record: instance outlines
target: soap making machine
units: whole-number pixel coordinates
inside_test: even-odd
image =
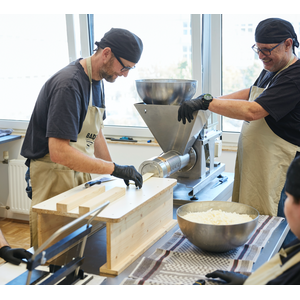
[[[142,175],[146,173],[154,173],[154,177],[168,177],[177,179],[177,184],[174,188],[174,200],[197,200],[197,193],[218,176],[221,177],[221,173],[225,170],[225,165],[215,161],[215,144],[217,139],[220,139],[222,132],[214,129],[208,129],[207,124],[211,113],[208,111],[199,111],[194,113],[194,119],[189,123],[188,121],[184,124],[178,121],[178,111],[180,104],[184,101],[188,101],[194,96],[197,86],[197,80],[153,79],[136,80],[137,93],[144,102],[134,104],[143,119],[159,145],[163,151],[159,156],[148,159],[140,165],[139,171]]]

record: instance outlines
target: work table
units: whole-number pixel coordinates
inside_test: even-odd
[[[104,227],[88,238],[85,250],[85,260],[82,266],[82,268],[85,272],[93,274],[99,274],[99,266],[101,266],[107,261],[106,246],[106,231]],[[149,248],[142,253],[129,265],[119,274],[116,276],[112,276],[105,274],[100,275],[105,276],[108,278],[101,284],[108,285],[119,285],[123,280],[129,276],[143,258],[151,255],[158,248],[165,244],[179,228],[178,223]],[[257,260],[254,264],[252,270],[254,271],[268,260],[281,249],[280,248],[289,229],[286,221],[283,221],[276,229],[263,249]],[[213,198],[210,200],[227,201],[227,189],[231,189],[231,174],[227,174],[229,178],[228,182],[222,186],[219,186],[215,189],[210,189],[214,182],[210,184],[198,195],[199,199],[198,201],[202,201],[209,200],[208,196]],[[75,248],[70,250],[67,254],[62,255],[55,263],[64,263],[65,260],[77,254]],[[181,204],[176,204],[177,202],[173,204],[172,212],[173,210],[173,219],[177,220],[176,213]],[[211,193],[218,189],[215,194]]]
[[[138,211],[133,218],[143,218],[134,223],[132,228],[137,228],[135,234],[131,231],[129,235],[122,236],[121,243],[119,239],[115,240],[118,242],[116,250],[111,250],[110,245],[115,233],[112,235],[108,234],[108,229],[112,224],[107,225],[101,221],[106,221],[112,217],[107,217],[113,211],[112,208],[116,208],[116,203],[99,214],[97,223],[103,225],[93,232],[88,238],[84,253],[84,261],[81,269],[86,273],[98,275],[100,267],[100,275],[107,277],[102,284],[107,285],[118,285],[129,276],[143,258],[151,255],[158,248],[165,244],[179,228],[176,222],[176,213],[179,205],[172,203],[172,194],[168,193],[172,190],[174,184],[173,180],[162,179],[163,184],[159,183],[161,192],[156,191],[156,194],[162,194],[157,197],[149,196],[154,199],[142,205],[146,209]],[[289,229],[285,220],[276,229],[261,252],[257,260],[253,266],[253,271],[270,259],[274,254],[278,252]],[[51,218],[58,221],[57,217],[65,217],[73,219],[78,215],[78,208],[70,211],[65,216],[55,211],[55,205],[62,195],[52,198],[36,206],[35,211],[40,213],[45,222],[50,222]],[[127,243],[136,234],[138,234],[140,228],[150,223],[148,228],[151,232],[151,227],[156,225],[164,217],[160,216],[155,222],[150,222],[165,205],[162,201],[168,205],[167,214],[172,220],[167,219],[162,232],[160,230],[160,226],[156,227],[154,236],[150,235],[151,243],[146,240],[139,241],[142,237]],[[78,247],[77,245],[55,259],[52,263],[58,265],[63,265],[78,255]],[[144,193],[148,194],[146,190],[152,190],[157,184],[158,178],[153,178],[144,184]],[[128,213],[124,218],[119,215],[116,220],[120,219],[125,221],[118,228],[118,221],[116,224],[118,230],[126,232],[128,228]],[[124,253],[123,260],[127,260],[126,263],[115,262],[112,258],[115,254],[122,256]],[[115,182],[106,183],[104,184],[112,186],[119,185],[124,185],[121,179]],[[227,189],[230,184],[228,182],[228,186],[218,186],[219,192],[221,195],[224,189]],[[209,185],[202,191],[204,195],[208,195],[207,190],[213,191]],[[77,187],[67,193],[73,193],[83,188]],[[147,215],[149,209],[153,211],[145,220],[142,215]],[[203,197],[199,195],[199,201],[203,201]],[[151,206],[157,207],[157,210],[152,210]],[[130,190],[134,191],[134,186],[130,186]],[[130,248],[132,242],[135,248]],[[123,203],[128,200],[122,198]],[[110,266],[106,267],[109,260]],[[138,251],[134,250],[139,247]],[[167,188],[168,192],[164,192]],[[130,259],[126,259],[129,255]],[[101,272],[101,267],[104,272]],[[155,234],[160,231],[158,235]]]
[[[85,272],[93,274],[99,275],[99,266],[106,262],[106,236],[105,227],[88,238],[85,250],[85,259],[82,268]],[[161,238],[147,250],[143,253],[121,273],[117,276],[110,276],[106,274],[100,274],[107,277],[105,281],[101,284],[106,285],[119,285],[123,280],[129,276],[139,263],[143,257],[147,257],[154,253],[156,249],[160,247],[168,241],[179,228],[178,224],[174,227]],[[286,221],[283,221],[274,232],[255,263],[252,270],[254,271],[267,261],[280,250],[280,248],[289,229]],[[56,263],[63,263],[68,258],[76,254],[76,249],[71,249],[68,254],[64,255],[57,260]],[[176,219],[176,212],[179,206],[174,206],[173,211],[173,218]]]
[[[2,144],[10,142],[16,140],[21,139],[21,136],[19,135],[8,135],[0,137],[0,144]]]

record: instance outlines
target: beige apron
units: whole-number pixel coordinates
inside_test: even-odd
[[[268,126],[264,118],[249,122],[244,122],[239,139],[235,170],[235,174],[232,201],[247,204],[257,209],[261,215],[266,215],[277,216],[278,206],[282,189],[283,189],[286,177],[287,170],[290,164],[295,157],[297,151],[299,151],[299,147],[286,141],[275,134]],[[249,101],[254,101],[265,89],[253,86],[251,92]],[[292,61],[292,58],[286,67],[278,72],[275,76],[290,65]]]
[[[90,174],[75,171],[67,167],[60,164],[54,163],[50,160],[50,155],[49,154],[39,159],[32,159],[30,163],[30,173],[32,189],[32,202],[31,207],[48,199],[66,191],[90,180],[91,178]],[[70,143],[70,145],[81,152],[93,157],[94,155],[94,141],[99,131],[103,126],[102,114],[105,109],[92,106],[92,80],[91,59],[90,56],[87,60],[88,72],[90,83],[90,96],[88,110],[80,132],[75,143]],[[37,225],[37,214],[30,210],[31,246],[38,246]]]
[[[288,248],[284,250],[283,248],[272,258],[255,271],[253,274],[251,274],[245,282],[244,285],[265,285],[270,281],[276,278],[282,274],[300,261],[300,252],[295,255],[282,266],[280,255],[285,257],[297,247],[299,246],[299,244]]]

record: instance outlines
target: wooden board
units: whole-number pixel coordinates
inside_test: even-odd
[[[124,196],[126,191],[125,188],[117,187],[115,187],[106,192],[91,199],[79,206],[79,215],[83,215],[93,210],[94,209],[107,201],[111,203],[116,200]]]
[[[106,222],[119,222],[141,206],[146,205],[146,203],[158,195],[163,193],[176,185],[176,179],[151,177],[151,178],[147,180],[141,190],[131,185],[127,187],[122,179],[117,179],[113,181],[102,183],[105,187],[107,191],[115,187],[126,187],[126,195],[109,204],[95,219],[96,220]],[[36,205],[31,209],[38,214],[49,214],[58,215],[75,218],[79,217],[79,206],[70,211],[64,213],[56,210],[56,203],[70,196],[85,190],[84,184],[47,200]]]
[[[62,212],[67,212],[75,208],[93,198],[96,196],[105,192],[105,186],[103,185],[94,185],[77,193],[66,198],[56,203],[56,207],[57,211]]]

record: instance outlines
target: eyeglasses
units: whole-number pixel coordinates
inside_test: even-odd
[[[265,49],[267,48],[262,49],[258,48],[255,44],[251,47],[255,53],[259,54],[260,51],[263,55],[268,56],[272,55],[271,54],[271,50],[272,51],[280,45],[285,42],[285,40],[283,41],[274,47],[270,49]]]
[[[115,57],[122,66],[123,68],[122,67],[121,72],[123,72],[131,70],[135,68],[135,66],[131,67],[126,67],[122,62],[119,57],[114,54]]]

